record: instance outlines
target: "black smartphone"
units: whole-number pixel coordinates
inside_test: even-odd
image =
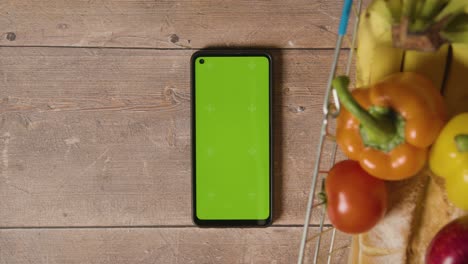
[[[269,53],[262,51],[236,51],[201,51],[194,53],[191,60],[192,86],[192,158],[193,222],[200,226],[268,226],[272,221],[272,206],[273,175],[272,157],[273,153],[272,118],[272,89],[273,85],[272,58]]]

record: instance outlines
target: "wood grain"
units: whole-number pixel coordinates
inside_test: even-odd
[[[0,182],[0,226],[98,226],[153,225],[191,225],[190,145],[189,136],[190,122],[189,51],[134,50],[120,49],[34,48],[4,48],[0,48],[0,86],[2,91],[0,101],[0,148],[2,155]],[[276,190],[276,224],[302,224],[315,157],[321,114],[322,100],[332,51],[275,51],[276,77],[275,102],[275,144],[277,151],[275,156]],[[312,223],[318,223],[318,210],[314,215]]]
[[[277,227],[264,229],[212,229],[178,228],[142,229],[138,228],[126,229],[79,229],[11,230],[0,230],[0,263],[18,264],[27,263],[45,264],[66,263],[101,263],[105,264],[132,263],[165,263],[169,264],[210,263],[253,263],[258,264],[265,263],[293,263],[297,258],[299,244],[300,228],[282,228]],[[332,263],[343,263],[350,243],[348,238],[339,234],[336,240]],[[325,263],[328,252],[328,247],[322,247],[318,263]],[[324,234],[324,242],[330,239],[330,231]],[[308,257],[313,248],[308,248]]]
[[[5,0],[0,3],[0,45],[32,46],[129,47],[172,48],[201,48],[209,46],[257,46],[283,48],[327,48],[335,46],[337,28],[341,11],[342,1],[336,0],[323,0],[311,1],[307,0],[241,1],[191,1],[185,0],[181,1],[127,0],[123,1],[101,0],[72,0],[26,1]]]

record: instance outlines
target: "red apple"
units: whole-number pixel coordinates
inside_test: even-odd
[[[457,219],[449,223],[438,232],[431,242],[426,253],[426,264],[468,264],[468,215]]]

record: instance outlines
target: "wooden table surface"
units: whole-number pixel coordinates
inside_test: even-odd
[[[321,119],[321,106],[332,57],[342,0],[201,1],[107,0],[4,0],[0,5],[0,263],[271,263],[294,263],[297,258]],[[276,218],[272,227],[243,229],[199,229],[191,223],[190,136],[190,96],[189,63],[191,54],[202,47],[258,47],[270,49],[275,59],[275,144]],[[339,233],[332,263],[345,263],[350,238]],[[320,209],[312,215],[310,237],[317,233]],[[327,248],[323,247],[319,263],[324,263]],[[307,253],[309,260],[314,241],[310,240]],[[325,232],[325,245],[331,232]]]

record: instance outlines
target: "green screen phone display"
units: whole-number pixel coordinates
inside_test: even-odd
[[[230,223],[254,221],[264,224],[271,219],[271,115],[270,111],[271,93],[271,61],[268,55],[206,55],[202,54],[193,58],[193,91],[194,99],[193,106],[194,204],[194,220],[198,223],[205,221]]]

